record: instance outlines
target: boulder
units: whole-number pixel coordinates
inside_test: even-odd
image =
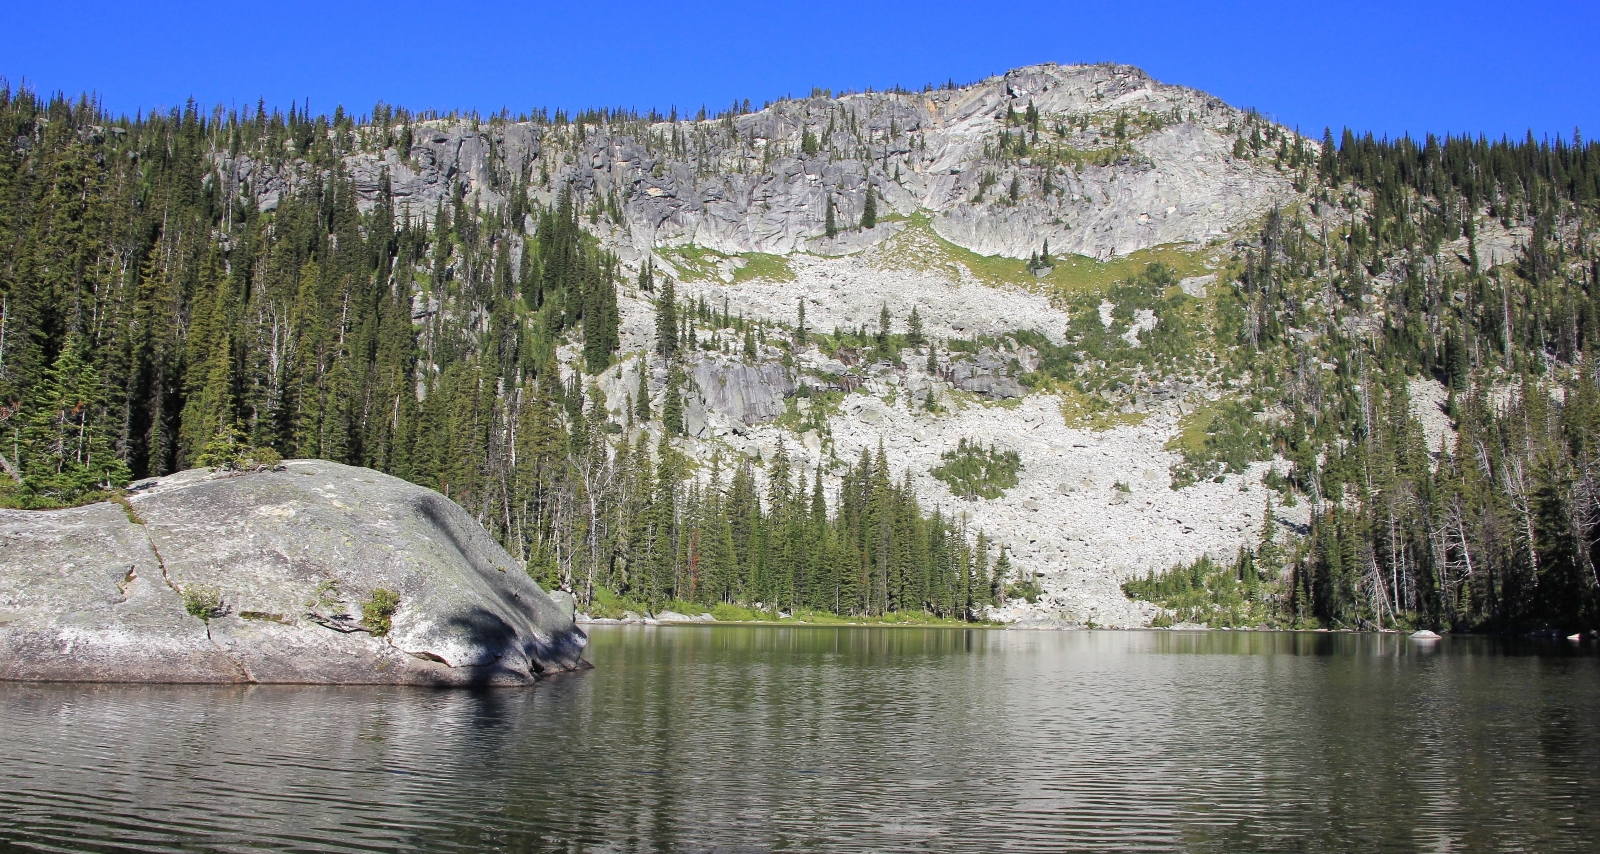
[[[140,484],[123,506],[100,504],[60,511],[0,511],[0,679],[110,682],[398,684],[441,685],[527,684],[543,676],[588,667],[580,656],[588,639],[575,625],[571,600],[548,596],[466,511],[442,495],[387,475],[324,461],[295,460],[271,472],[216,474],[198,469]],[[395,596],[386,632],[379,621],[364,619],[364,606],[382,601],[383,591]]]
[[[975,358],[953,360],[949,368],[950,379],[955,388],[987,396],[997,401],[1025,396],[1027,390],[1014,379],[1005,375],[1009,366],[1008,360],[990,348],[983,348]]]

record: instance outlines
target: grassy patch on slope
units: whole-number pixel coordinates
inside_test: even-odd
[[[743,259],[745,264],[731,271],[734,283],[753,280],[789,281],[794,279],[794,274],[784,256],[754,252],[731,255],[703,247],[692,245],[681,245],[660,250],[660,254],[669,258],[678,269],[682,281],[720,280],[720,266],[722,262],[737,258]]]
[[[982,255],[946,240],[933,229],[931,213],[919,211],[910,217],[907,227],[873,252],[872,259],[879,267],[941,272],[955,276],[955,268],[963,267],[984,284],[1016,286],[1046,292],[1058,297],[1101,292],[1117,281],[1133,277],[1152,263],[1162,263],[1180,278],[1206,273],[1205,259],[1213,250],[1196,250],[1173,245],[1154,247],[1103,262],[1077,255],[1056,256],[1053,270],[1044,277],[1036,277],[1025,260],[996,255]]]

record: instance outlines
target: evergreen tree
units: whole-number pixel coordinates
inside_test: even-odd
[[[684,416],[682,386],[685,378],[681,367],[674,363],[668,365],[668,377],[663,399],[663,423],[666,436],[678,436],[684,433]]]
[[[906,343],[912,346],[920,346],[926,342],[922,321],[917,306],[913,305],[907,324]]]
[[[656,326],[657,350],[663,359],[672,360],[678,352],[679,342],[678,332],[679,328],[674,282],[670,277],[663,277],[661,291],[656,303]]]
[[[642,355],[639,359],[639,378],[636,392],[634,397],[635,413],[640,421],[647,423],[653,419],[653,411],[650,401],[650,396],[648,382],[648,366]]]

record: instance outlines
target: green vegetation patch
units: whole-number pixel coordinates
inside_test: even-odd
[[[1204,479],[1219,479],[1227,474],[1245,473],[1250,463],[1272,458],[1272,440],[1270,426],[1257,417],[1261,407],[1254,401],[1227,399],[1205,404],[1181,420],[1179,433],[1167,443],[1167,449],[1183,453],[1184,461],[1172,467],[1172,488],[1178,489]]]
[[[585,611],[592,617],[599,619],[622,619],[629,611],[640,614],[649,613],[650,609],[647,603],[628,597],[620,596],[608,587],[596,584]]]
[[[1022,467],[1019,454],[1014,451],[999,451],[992,445],[986,448],[975,443],[970,443],[963,437],[958,442],[956,449],[944,452],[941,457],[944,462],[930,471],[932,475],[949,486],[953,494],[968,500],[999,498],[1007,489],[1017,486],[1018,474]]]
[[[1122,586],[1123,592],[1133,599],[1152,602],[1171,612],[1158,617],[1152,622],[1152,626],[1167,627],[1180,623],[1204,624],[1214,628],[1237,626],[1275,625],[1278,621],[1276,604],[1281,584],[1262,577],[1256,568],[1255,554],[1248,550],[1242,550],[1232,566],[1221,565],[1205,555],[1190,565],[1179,565],[1162,573],[1150,572],[1144,578],[1127,581]]]
[[[400,602],[398,594],[385,588],[376,588],[371,591],[367,600],[362,603],[362,625],[375,636],[384,636],[389,632],[393,616]]]
[[[965,268],[980,282],[991,285],[1015,286],[1048,293],[1058,298],[1087,293],[1101,293],[1118,281],[1133,278],[1154,262],[1163,265],[1178,278],[1204,274],[1207,270],[1206,258],[1213,250],[1200,250],[1178,245],[1166,245],[1142,250],[1104,262],[1078,255],[1055,256],[1049,273],[1042,277],[1036,276],[1027,259],[1015,259],[1000,255],[983,255],[950,242],[938,234],[932,226],[932,214],[919,210],[909,217],[907,228],[871,252],[869,262],[882,269],[907,269],[943,273],[953,280],[959,276],[958,268]]]
[[[1172,273],[1174,285],[1178,279],[1201,275],[1208,272],[1205,259],[1211,250],[1198,250],[1172,245],[1165,245],[1141,250],[1106,261],[1075,255],[1056,256],[1051,273],[1037,281],[1049,287],[1054,296],[1063,297],[1079,294],[1101,294],[1114,284],[1137,276],[1152,264],[1161,264]]]
[[[204,585],[191,585],[181,589],[181,598],[186,611],[191,615],[207,621],[212,618],[224,615],[226,610],[220,591],[216,587]]]
[[[689,244],[659,250],[661,254],[669,258],[678,269],[682,281],[703,281],[720,280],[720,264],[735,258],[743,259],[744,264],[731,271],[734,283],[756,280],[791,281],[796,277],[785,257],[766,253],[746,253],[731,255],[707,248]]]
[[[1091,430],[1101,432],[1121,426],[1137,426],[1146,420],[1148,414],[1140,412],[1122,412],[1102,397],[1090,394],[1076,387],[1068,386],[1058,389],[1058,396],[1065,425],[1070,428]]]
[[[763,253],[745,253],[740,256],[747,261],[745,265],[736,269],[733,274],[735,283],[753,280],[790,281],[795,280],[795,275],[786,258],[778,255]]]

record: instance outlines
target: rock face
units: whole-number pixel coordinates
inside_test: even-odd
[[[386,176],[396,215],[429,215],[456,185],[486,208],[501,204],[518,176],[539,178],[532,192],[548,204],[560,186],[570,186],[580,200],[617,198],[624,220],[605,239],[632,264],[658,247],[692,244],[722,252],[845,254],[892,237],[899,225],[857,231],[869,189],[878,197],[880,216],[927,211],[941,237],[982,254],[1026,258],[1048,240],[1051,249],[1103,259],[1162,244],[1209,242],[1294,195],[1289,177],[1255,160],[1235,157],[1233,146],[1245,113],[1197,90],[1159,83],[1130,65],[1044,65],[1022,68],[960,88],[789,99],[727,120],[627,121],[572,126],[500,121],[436,120],[416,123],[405,151],[391,129],[363,128],[356,148],[342,158],[364,210],[379,202]],[[244,191],[270,210],[311,172],[302,160],[269,175],[249,158],[220,151],[215,157],[229,192]],[[1015,119],[1031,106],[1041,114],[1041,128],[1030,130]],[[824,236],[829,205],[842,229],[834,239]],[[1014,154],[1025,132],[1037,147]]]
[[[0,678],[34,680],[462,685],[530,683],[541,676],[581,668],[586,637],[574,624],[570,598],[548,597],[464,509],[434,492],[377,472],[320,461],[290,461],[279,471],[226,476],[195,470],[149,482],[129,499],[129,511],[110,503],[60,511],[0,511]],[[388,633],[380,637],[362,624],[362,606],[379,588],[399,595]],[[183,593],[214,605],[209,620],[187,612]]]
[[[773,420],[785,411],[785,399],[794,393],[795,384],[780,364],[773,362],[746,364],[725,357],[706,355],[691,363],[690,376],[698,393],[690,396],[686,415],[704,422],[706,413],[717,413],[736,425],[748,425]]]

